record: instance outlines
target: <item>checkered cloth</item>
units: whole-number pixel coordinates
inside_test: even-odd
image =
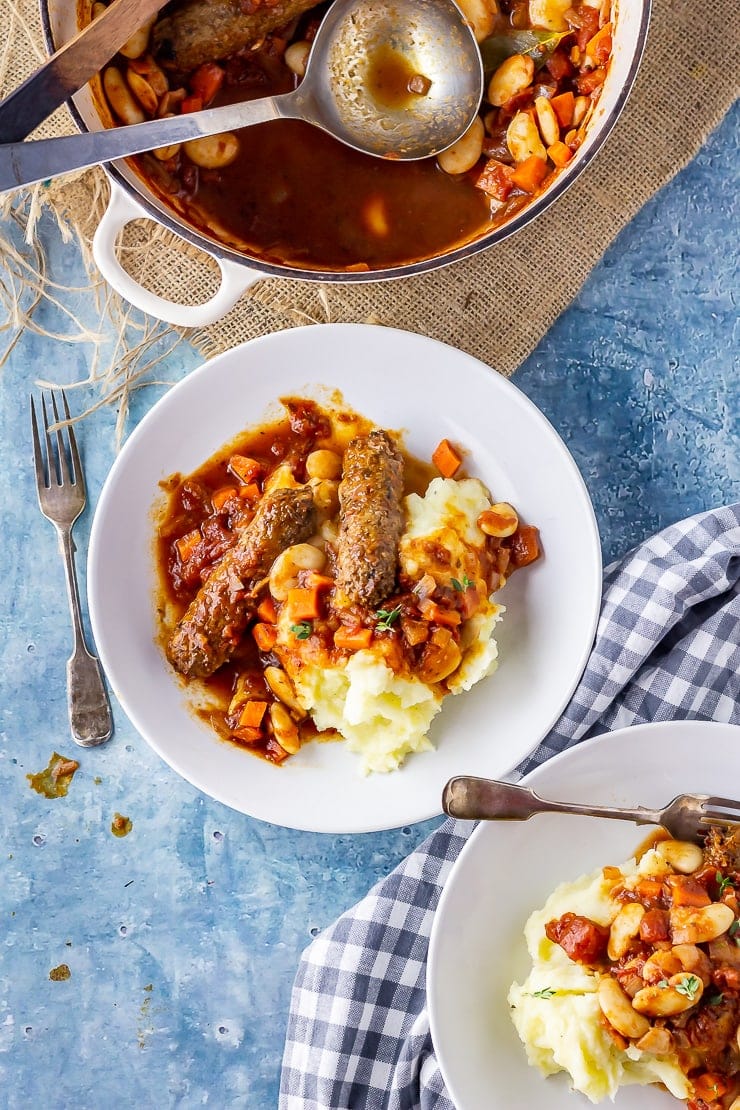
[[[303,955],[294,986],[281,1079],[280,1110],[454,1110],[435,1059],[425,1005],[425,965],[432,920],[445,879],[472,829],[471,823],[448,820],[358,904],[316,938]],[[740,504],[694,516],[657,534],[606,571],[602,609],[595,645],[583,676],[567,710],[544,741],[518,769],[518,777],[585,737],[633,724],[674,719],[697,719],[740,724]]]

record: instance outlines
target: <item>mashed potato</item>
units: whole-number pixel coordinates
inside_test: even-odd
[[[511,985],[508,999],[514,1025],[525,1046],[529,1062],[547,1076],[560,1072],[568,1072],[574,1088],[595,1103],[607,1097],[613,1099],[619,1086],[661,1083],[678,1099],[690,1097],[690,1085],[674,1058],[651,1055],[631,1045],[625,1050],[620,1049],[604,1027],[597,995],[599,974],[569,958],[560,946],[545,937],[545,924],[567,912],[577,913],[601,925],[609,925],[617,912],[617,905],[610,895],[612,882],[605,879],[601,868],[572,882],[561,884],[548,899],[543,908],[534,912],[525,925],[525,937],[533,967],[524,983]],[[648,851],[638,864],[634,859],[620,866],[623,877],[650,874],[665,867],[655,851]]]
[[[410,753],[432,749],[427,733],[444,700],[442,690],[413,676],[396,674],[387,662],[380,643],[356,652],[341,666],[327,666],[325,660],[284,659],[301,704],[311,715],[319,731],[335,730],[346,740],[349,749],[359,754],[364,773],[396,770]],[[405,498],[406,527],[400,543],[399,559],[402,573],[411,584],[430,574],[436,581],[449,583],[451,576],[462,580],[471,568],[478,565],[486,541],[476,522],[480,513],[492,504],[484,486],[476,479],[435,479],[431,482],[424,496],[413,494]],[[464,692],[496,669],[498,648],[492,634],[503,608],[487,598],[463,627],[461,639],[462,661],[447,683],[449,693]]]

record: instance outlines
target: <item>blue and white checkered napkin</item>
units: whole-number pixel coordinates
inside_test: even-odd
[[[293,992],[281,1082],[280,1110],[453,1110],[438,1067],[430,1037],[425,994],[425,965],[432,920],[444,882],[471,830],[471,824],[448,820],[369,894],[314,940],[302,957]],[[532,755],[518,768],[521,775],[585,737],[633,724],[674,719],[697,719],[740,724],[740,504],[697,515],[662,531],[607,570],[597,639],[585,672],[566,712]]]

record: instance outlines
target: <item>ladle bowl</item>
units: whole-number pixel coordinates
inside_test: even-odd
[[[334,0],[314,39],[304,79],[298,88],[290,93],[82,135],[0,146],[0,191],[27,185],[68,172],[161,147],[280,118],[302,119],[324,130],[352,148],[379,157],[413,162],[442,152],[462,136],[476,117],[483,93],[483,65],[473,33],[453,0]]]

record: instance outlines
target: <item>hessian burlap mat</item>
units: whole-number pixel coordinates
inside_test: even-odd
[[[423,333],[468,351],[507,375],[514,371],[578,291],[584,279],[618,232],[656,190],[673,177],[693,156],[733,102],[737,89],[738,12],[728,0],[654,0],[647,50],[626,110],[596,160],[550,209],[508,240],[456,265],[419,277],[358,285],[331,285],[267,278],[255,285],[221,321],[187,336],[208,357],[259,335],[307,322],[370,321]],[[214,292],[214,266],[205,256],[149,221],[129,226],[121,255],[127,268],[154,290],[173,300],[196,304]],[[50,204],[59,219],[77,233],[84,247],[89,243],[107,193],[107,180],[97,168],[74,178],[60,179],[28,196],[18,193],[5,204],[21,212],[30,235],[41,205]],[[36,0],[0,0],[0,89],[5,95],[25,78],[44,57]],[[38,137],[74,131],[74,127],[64,108],[38,130]],[[98,278],[91,265],[91,288]]]

